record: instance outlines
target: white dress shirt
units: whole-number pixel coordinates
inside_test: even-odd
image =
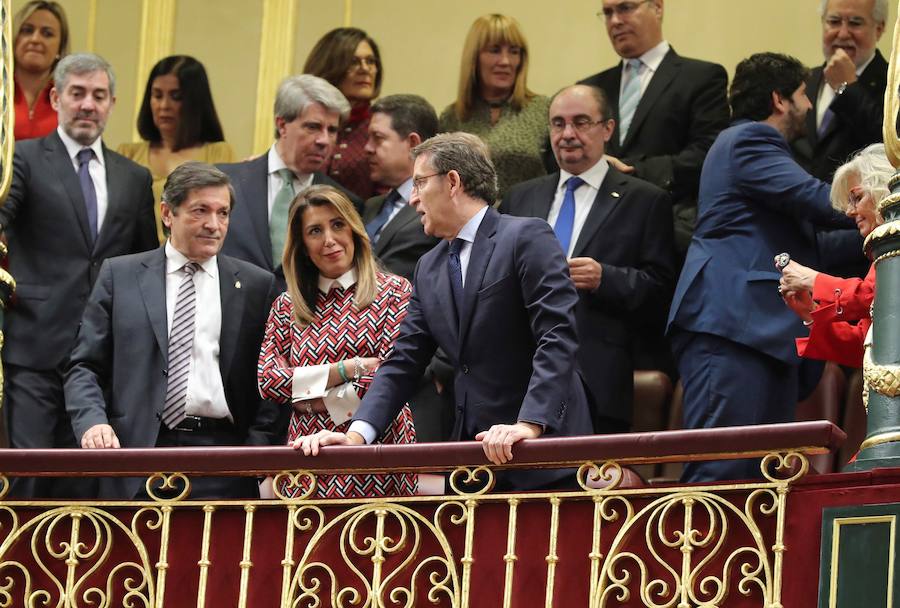
[[[288,168],[279,155],[274,144],[273,144],[268,153],[268,175],[267,202],[268,216],[271,220],[271,215],[276,195],[283,185],[283,180],[277,171]],[[298,193],[302,189],[312,185],[313,178],[313,174],[297,175],[295,174],[293,179],[294,193]]]
[[[88,170],[95,189],[97,200],[97,222],[98,234],[102,229],[104,220],[108,207],[108,195],[105,160],[100,136],[89,146],[84,146],[73,139],[63,130],[62,126],[57,126],[57,132],[61,139],[72,162],[76,175],[78,174],[79,166],[77,155],[81,150],[87,147],[94,151],[94,155],[88,166]]]
[[[657,45],[638,57],[644,65],[644,69],[640,72],[640,93],[642,97],[653,76],[658,69],[665,56],[670,51],[670,46],[668,42],[664,40]],[[621,101],[626,82],[626,78],[622,77],[620,84],[619,98]],[[622,72],[624,75],[626,68],[626,59],[622,59]]]
[[[820,128],[824,114],[829,107],[836,95],[836,91],[829,85],[823,74],[823,80],[816,103],[816,128]],[[867,61],[857,68],[856,73],[858,79],[874,58],[874,51]],[[807,96],[811,93],[807,91]]]
[[[602,158],[596,164],[578,176],[586,182],[574,191],[575,212],[572,235],[566,257],[572,256],[587,217],[599,191],[600,187],[608,172],[608,162]],[[561,169],[559,181],[554,198],[548,213],[547,221],[554,228],[562,206],[566,189],[566,183],[573,174]]]
[[[195,323],[187,390],[186,414],[221,419],[231,417],[227,404],[219,364],[222,315],[218,267],[216,256],[201,263],[193,278],[195,286]],[[167,241],[165,248],[166,258],[166,294],[167,336],[171,331],[178,290],[185,276],[182,268],[189,260]]]

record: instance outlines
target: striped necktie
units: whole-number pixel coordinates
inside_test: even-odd
[[[168,345],[168,381],[162,419],[167,428],[175,428],[186,416],[186,397],[194,335],[195,317],[195,287],[193,277],[200,265],[195,262],[189,262],[183,266],[184,277],[179,287],[175,305]]]
[[[641,96],[641,72],[644,65],[640,59],[630,59],[626,62],[627,70],[627,81],[622,91],[622,95],[619,104],[619,141],[620,145],[624,142],[632,121]]]

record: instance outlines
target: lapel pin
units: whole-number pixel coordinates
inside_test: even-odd
[[[620,196],[621,195],[617,192],[613,191],[612,193],[611,191],[611,196],[615,198],[619,198]]]
[[[235,283],[235,287],[236,289],[240,289],[241,288],[241,284],[240,281],[236,281]]]

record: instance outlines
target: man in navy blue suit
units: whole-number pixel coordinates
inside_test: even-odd
[[[729,94],[735,123],[720,134],[710,150],[701,173],[698,222],[676,290],[669,317],[669,330],[684,389],[684,428],[703,428],[793,421],[798,393],[798,358],[793,339],[804,332],[800,321],[783,302],[778,290],[779,275],[772,260],[782,251],[804,264],[817,268],[815,227],[847,227],[847,220],[829,204],[829,186],[806,173],[792,158],[789,142],[802,134],[811,105],[806,93],[807,69],[794,58],[772,53],[760,53],[738,64]],[[682,480],[693,481],[760,477],[758,460],[693,463],[687,466]]]
[[[497,465],[512,460],[512,445],[525,438],[590,434],[592,427],[586,390],[576,367],[577,340],[574,313],[578,298],[561,246],[549,225],[543,219],[502,216],[489,206],[497,197],[496,175],[483,142],[474,135],[450,133],[431,138],[414,149],[412,205],[420,216],[426,233],[445,240],[422,257],[416,269],[412,299],[392,353],[381,366],[346,435],[327,431],[299,439],[294,446],[314,456],[321,445],[371,443],[388,427],[402,405],[412,393],[437,347],[442,348],[455,368],[454,387],[456,418],[451,440],[481,440],[486,456]],[[522,489],[565,483],[570,474],[562,470],[517,471],[498,478],[498,487]]]

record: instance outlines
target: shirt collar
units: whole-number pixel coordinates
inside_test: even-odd
[[[578,175],[583,181],[594,189],[599,190],[608,172],[609,166],[608,162],[602,157],[596,164],[584,172]],[[560,178],[557,189],[563,188],[568,179],[574,175],[560,168]]]
[[[275,144],[270,147],[267,157],[268,164],[267,171],[268,175],[272,175],[282,169],[288,169],[287,165],[285,164],[283,160],[277,152]],[[293,174],[295,175],[295,181],[298,181],[302,183],[310,177],[308,174],[302,175]]]
[[[64,131],[62,125],[58,125],[57,132],[63,143],[71,160],[76,161],[77,155],[80,150],[86,147],[94,151],[95,157],[101,165],[105,167],[105,162],[103,152],[102,139],[98,136],[90,146],[84,146],[73,139]]]
[[[182,269],[190,260],[173,246],[168,239],[165,246],[166,264],[166,274],[171,274]],[[214,256],[202,262],[199,263],[202,270],[212,278],[217,280],[218,276],[217,257]]]
[[[477,232],[489,206],[486,205],[479,211],[464,225],[455,238],[474,243]]]
[[[329,278],[319,275],[318,284],[318,288],[322,293],[327,294],[333,287],[338,286],[345,290],[357,283],[357,272],[354,266],[345,273],[334,279]]]
[[[411,199],[411,195],[413,186],[413,178],[411,177],[395,188],[406,203]]]
[[[659,44],[645,52],[644,54],[638,57],[644,65],[650,68],[653,73],[658,70],[659,66],[670,49],[669,43],[665,40],[662,40]],[[623,59],[622,62],[623,68],[628,59]]]

